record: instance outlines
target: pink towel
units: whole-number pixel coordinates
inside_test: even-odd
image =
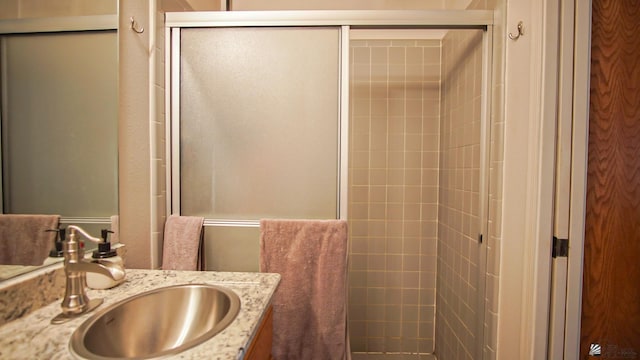
[[[347,358],[346,299],[347,244],[348,233],[346,221],[340,220],[261,220],[260,253],[260,270],[264,272],[279,273],[283,277],[273,299],[273,337],[272,354],[275,360],[338,360]]]
[[[4,214],[0,216],[0,264],[7,265],[42,265],[49,252],[53,248],[57,233],[55,232],[46,232],[46,230],[53,229],[57,229],[59,225],[59,215],[30,215]]]
[[[164,236],[162,268],[166,270],[203,270],[202,252],[203,248],[203,227],[204,217],[170,215],[165,224]]]

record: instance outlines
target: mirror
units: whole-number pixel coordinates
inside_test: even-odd
[[[6,214],[45,214],[60,215],[60,227],[76,223],[97,237],[102,229],[111,227],[111,218],[118,214],[117,128],[118,100],[117,89],[117,0],[95,0],[79,3],[75,1],[55,0],[55,5],[45,6],[20,2],[19,10],[6,1],[0,0],[0,110],[1,128],[0,151],[2,163],[0,174],[2,179],[0,212]],[[0,265],[0,281],[41,266],[16,264]],[[45,256],[41,264],[46,265],[62,260]]]

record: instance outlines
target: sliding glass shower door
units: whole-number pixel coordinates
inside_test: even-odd
[[[181,30],[179,159],[180,163],[180,214],[204,216],[207,220],[205,229],[208,267],[212,269],[239,270],[257,270],[258,258],[258,221],[262,218],[306,218],[333,219],[338,216],[338,139],[339,119],[340,29],[335,27],[305,28],[197,28]]]

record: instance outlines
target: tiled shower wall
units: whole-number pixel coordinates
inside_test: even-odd
[[[482,31],[478,30],[448,31],[442,42],[442,116],[440,156],[440,187],[439,200],[437,288],[436,349],[439,358],[450,360],[475,358],[476,345],[484,339],[477,337],[478,311],[484,311],[484,303],[478,304],[478,282],[479,256],[478,235],[481,231],[479,215],[480,165],[482,62]]]
[[[381,352],[430,353],[434,350],[434,337],[436,262],[440,93],[440,40],[360,40],[351,42],[351,98],[349,194],[350,254],[350,267],[349,312],[351,345],[353,352]]]

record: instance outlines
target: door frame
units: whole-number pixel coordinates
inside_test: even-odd
[[[591,33],[591,16],[592,0],[576,0],[575,8],[574,69],[573,115],[571,185],[571,198],[569,224],[569,236],[570,242],[568,258],[567,294],[565,326],[565,360],[578,359],[580,351],[580,336],[582,305],[583,270],[586,197],[589,123],[590,85]]]
[[[553,206],[554,194],[558,51],[558,30],[559,0],[507,0],[504,36],[505,37],[504,90],[504,144],[501,180],[495,181],[503,181],[500,233],[500,264],[498,277],[497,336],[495,353],[498,359],[527,359],[534,360],[546,358],[548,345],[550,284],[551,276],[551,241],[553,234]],[[523,23],[524,30],[520,37],[516,37],[518,23]]]
[[[558,103],[559,30],[560,1],[509,0],[507,21],[508,33],[520,19],[531,22],[530,28],[531,42],[519,48],[517,42],[507,40],[507,62],[505,74],[505,117],[507,123],[527,108],[530,113],[528,126],[529,134],[520,138],[525,144],[529,141],[528,152],[526,145],[507,145],[510,139],[516,142],[517,138],[505,128],[505,173],[509,173],[511,182],[518,166],[507,166],[507,156],[511,151],[524,151],[529,157],[522,160],[529,163],[522,169],[538,179],[523,178],[529,197],[522,196],[528,207],[526,219],[519,217],[516,205],[505,202],[503,221],[510,223],[504,225],[503,243],[520,234],[512,228],[519,226],[528,227],[522,244],[503,244],[502,257],[524,254],[502,263],[502,269],[521,270],[522,277],[501,279],[500,291],[506,293],[511,289],[515,295],[520,288],[522,305],[508,304],[500,307],[498,336],[499,340],[498,349],[499,358],[547,359],[549,347],[548,335],[553,334],[563,343],[563,359],[578,359],[579,354],[585,214],[589,107],[591,0],[574,0],[574,41],[570,52],[573,56],[572,96],[569,103],[572,112],[571,141],[570,198],[567,210],[569,246],[567,261],[567,280],[563,322],[557,326],[565,330],[555,334],[551,331],[549,319],[551,287],[551,245],[553,233],[553,207],[555,168],[556,107]],[[519,75],[529,84],[530,96],[516,94],[509,87],[522,89],[522,84],[508,77],[516,72],[515,67],[526,68],[527,62],[532,71]],[[503,318],[511,315],[517,317],[520,322]],[[531,61],[520,53],[530,51]],[[515,330],[513,326],[524,326],[523,330]]]
[[[563,5],[563,20],[569,25],[560,33],[566,41],[560,43],[562,53],[559,59],[561,73],[558,112],[559,142],[566,142],[558,145],[558,165],[559,171],[556,175],[557,187],[556,200],[554,234],[557,238],[570,240],[567,257],[554,259],[554,272],[550,286],[555,286],[556,296],[551,298],[551,312],[549,328],[549,359],[577,360],[579,356],[582,303],[582,294],[587,174],[590,77],[591,7],[591,0],[576,0],[572,3]],[[567,36],[568,29],[571,33]]]

